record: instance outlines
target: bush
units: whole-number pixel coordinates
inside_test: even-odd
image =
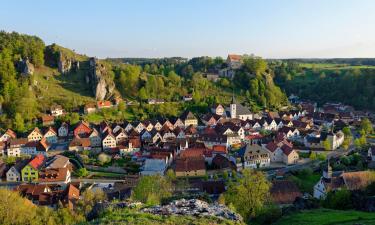
[[[323,206],[327,208],[333,209],[337,209],[344,210],[353,208],[352,202],[351,199],[351,192],[348,190],[344,189],[342,190],[332,191],[328,193],[326,198],[323,203]]]
[[[282,217],[282,211],[280,207],[274,204],[268,204],[270,205],[265,205],[261,211],[260,211],[258,216],[254,219],[252,220],[257,224],[271,224],[273,223]]]

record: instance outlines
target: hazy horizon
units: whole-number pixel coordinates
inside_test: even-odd
[[[39,36],[48,44],[55,43],[74,50],[78,53],[104,58],[158,58],[178,56],[188,58],[199,56],[218,56],[225,57],[229,54],[254,54],[270,59],[303,58],[375,58],[375,29],[371,29],[375,23],[375,1],[367,0],[335,0],[325,1],[291,0],[286,2],[274,0],[268,0],[259,2],[239,0],[235,1],[194,0],[188,1],[174,1],[170,0],[158,1],[105,1],[76,2],[71,0],[60,2],[41,1],[13,1],[3,2],[0,17],[0,30],[13,31]]]

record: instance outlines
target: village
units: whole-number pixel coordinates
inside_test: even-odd
[[[42,127],[36,127],[28,133],[19,136],[10,128],[0,136],[3,159],[0,166],[1,187],[15,190],[36,204],[54,207],[60,202],[73,209],[83,190],[102,190],[106,195],[108,200],[124,200],[128,199],[141,176],[174,174],[179,179],[186,181],[182,188],[190,194],[205,193],[215,200],[225,191],[228,179],[238,176],[241,170],[248,168],[264,171],[272,184],[271,195],[274,202],[281,205],[293,204],[297,198],[309,196],[323,200],[329,191],[344,188],[352,190],[363,188],[371,182],[372,176],[363,168],[375,168],[375,147],[356,146],[352,139],[346,142],[345,129],[350,131],[350,136],[360,137],[358,131],[362,121],[373,116],[363,111],[355,111],[352,107],[337,103],[327,103],[321,108],[316,107],[315,103],[299,100],[297,96],[290,96],[290,100],[293,104],[292,108],[277,112],[267,111],[254,113],[233,98],[230,105],[215,104],[210,107],[209,112],[203,115],[195,115],[188,110],[177,118],[158,118],[141,121],[126,121],[119,123],[111,123],[103,121],[99,124],[92,124],[82,121],[75,124],[63,123],[55,124],[55,119],[64,114],[62,106],[53,106],[49,115],[41,117]],[[301,190],[298,184],[288,177],[298,177],[300,171],[312,170],[323,175],[310,188]],[[345,171],[345,167],[337,166],[343,158],[355,155],[362,166]],[[104,102],[98,101],[95,110],[101,110]],[[95,109],[89,110],[85,107],[86,115]],[[336,168],[332,169],[332,162]]]

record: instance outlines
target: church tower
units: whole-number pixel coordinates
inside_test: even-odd
[[[234,97],[234,93],[232,96],[232,100],[230,106],[230,114],[231,118],[236,118],[237,113],[236,112],[236,105]]]

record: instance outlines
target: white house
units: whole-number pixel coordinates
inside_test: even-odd
[[[142,168],[141,175],[154,175],[158,174],[163,176],[167,167],[167,163],[166,160],[162,159],[146,159],[144,164]]]

